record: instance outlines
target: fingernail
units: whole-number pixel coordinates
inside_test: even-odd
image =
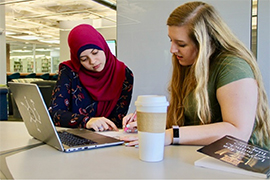
[[[125,143],[125,146],[128,146],[129,144],[130,143]]]
[[[131,129],[127,129],[126,132],[129,133],[133,131]]]
[[[136,148],[137,148],[140,146],[138,145],[133,146]]]
[[[130,126],[130,124],[128,124],[127,123],[126,128],[129,128]]]

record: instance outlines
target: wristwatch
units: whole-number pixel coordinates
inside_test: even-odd
[[[179,130],[179,126],[175,125],[172,126],[173,132],[173,143],[171,144],[180,144]]]

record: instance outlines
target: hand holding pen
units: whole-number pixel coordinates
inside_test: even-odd
[[[136,118],[137,120],[136,111],[133,113],[129,114],[123,118],[123,128],[125,132],[130,133],[137,133],[137,123]]]

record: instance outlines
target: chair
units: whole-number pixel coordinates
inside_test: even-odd
[[[58,74],[55,74],[52,78],[52,80],[58,80]]]
[[[45,80],[43,81],[35,81],[31,82],[31,83],[37,84],[39,88],[44,100],[47,107],[48,108],[50,104],[52,93],[53,90],[56,84],[56,81],[50,80]]]
[[[9,100],[9,115],[13,115],[14,118],[21,119],[21,116],[18,110],[18,108],[15,102],[11,91],[9,91],[9,98],[8,96]],[[19,79],[14,79],[10,80],[13,82],[22,83],[30,83],[36,81],[34,82],[39,81],[45,81],[41,78],[17,78]]]
[[[0,87],[0,108],[1,106],[0,111],[0,120],[8,120],[7,104],[8,102],[7,103],[7,98],[8,88],[3,86],[4,87]]]
[[[12,79],[16,79],[20,78],[20,73],[18,72],[16,72],[12,74],[7,76],[7,81],[11,81]]]
[[[41,75],[40,74],[40,78],[44,79],[45,80],[49,80],[50,76],[50,74],[49,73],[45,73]]]
[[[14,114],[13,112],[13,108],[11,94],[12,93],[8,92],[8,105],[9,115],[13,115]],[[7,82],[11,81],[15,79],[19,79],[20,77],[20,73],[18,72],[16,72],[12,74],[7,76]]]
[[[36,73],[31,73],[27,75],[26,74],[25,78],[35,78],[36,77]]]

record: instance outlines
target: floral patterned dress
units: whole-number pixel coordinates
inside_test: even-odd
[[[52,94],[51,105],[50,103],[49,111],[55,125],[58,126],[76,128],[76,127],[85,128],[88,121],[96,115],[98,101],[95,101],[88,92],[82,85],[77,74],[67,66],[63,65],[59,72],[58,80]],[[133,84],[133,79],[134,79],[132,71],[126,66],[125,73],[125,79],[123,83],[122,92],[120,97],[116,105],[111,113],[107,118],[114,122],[117,127],[120,128],[122,127],[122,118],[127,114],[132,96]]]

